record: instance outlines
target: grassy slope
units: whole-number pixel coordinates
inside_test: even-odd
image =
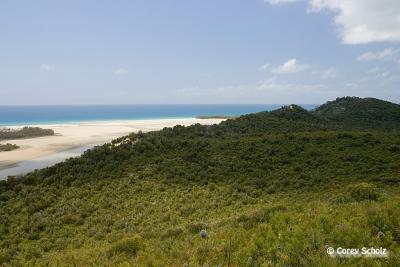
[[[181,127],[145,134],[134,134],[88,152],[81,159],[74,159],[26,176],[20,181],[1,182],[0,207],[0,261],[7,265],[14,265],[30,263],[70,266],[94,265],[177,266],[189,263],[193,266],[203,265],[258,266],[337,266],[341,265],[392,266],[400,265],[400,212],[399,205],[400,131],[384,132],[379,128],[372,132],[358,131],[337,131],[337,124],[314,112],[310,113],[294,106],[277,111],[245,116],[213,127],[199,126]],[[342,247],[383,246],[391,251],[388,259],[341,259],[327,257],[326,246]],[[201,239],[198,232],[203,229],[208,232],[208,239]]]

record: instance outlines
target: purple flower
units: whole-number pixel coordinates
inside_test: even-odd
[[[199,232],[201,238],[206,239],[208,237],[208,233],[204,230],[201,230],[200,233]]]

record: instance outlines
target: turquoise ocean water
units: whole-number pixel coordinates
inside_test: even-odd
[[[150,119],[173,118],[184,118],[193,117],[201,115],[227,115],[234,116],[263,111],[269,111],[281,107],[281,104],[267,105],[258,104],[256,105],[81,105],[59,106],[0,106],[0,125],[48,124],[89,121],[125,120],[136,119]],[[307,109],[312,109],[317,105],[301,105]]]

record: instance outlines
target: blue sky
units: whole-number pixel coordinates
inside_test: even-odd
[[[400,0],[251,0],[175,1],[157,0],[149,1],[121,0],[111,1],[77,0],[43,1],[0,0],[0,105],[19,104],[102,104],[161,103],[321,103],[339,96],[352,95],[363,97],[372,96],[400,103],[400,18]]]

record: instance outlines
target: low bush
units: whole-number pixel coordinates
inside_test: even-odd
[[[364,182],[358,184],[350,185],[348,188],[351,198],[352,198],[357,201],[370,200],[376,201],[379,197],[379,192],[377,187],[373,184],[372,184]]]
[[[142,242],[142,238],[137,235],[135,236],[123,239],[117,242],[110,247],[107,252],[108,256],[111,257],[117,255],[124,254],[131,257],[136,255],[138,251],[142,249],[143,246]]]
[[[164,240],[164,239],[173,238],[178,236],[182,234],[183,232],[184,231],[180,228],[170,228],[172,229],[168,229],[165,233],[162,234],[161,239]]]
[[[188,225],[187,226],[187,230],[191,233],[195,234],[200,232],[201,230],[206,229],[207,229],[207,224],[200,222],[196,222],[198,223],[191,223]]]
[[[249,214],[242,215],[237,218],[237,222],[241,225],[246,228],[250,228],[256,225],[257,224],[267,222],[272,214],[278,211],[283,211],[287,209],[283,206],[276,206],[272,207],[269,207],[258,210]]]

